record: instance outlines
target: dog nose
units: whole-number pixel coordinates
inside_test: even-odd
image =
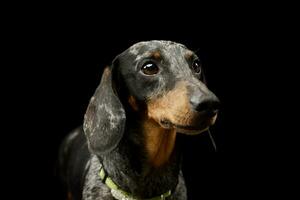
[[[220,104],[220,102],[217,96],[211,92],[208,94],[204,94],[198,93],[191,96],[190,102],[194,110],[198,111],[199,112],[206,112],[207,114],[212,116],[216,114],[218,111]]]

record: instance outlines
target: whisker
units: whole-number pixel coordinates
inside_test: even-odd
[[[210,131],[210,129],[208,129],[208,133],[210,138],[215,151],[216,153],[217,151],[217,147],[214,139]]]

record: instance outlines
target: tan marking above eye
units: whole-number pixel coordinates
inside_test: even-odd
[[[161,57],[161,55],[159,51],[154,51],[156,52],[153,52],[151,56],[155,59],[160,59]]]
[[[185,59],[190,60],[191,60],[191,59],[194,55],[195,54],[191,51],[189,51],[184,55]]]

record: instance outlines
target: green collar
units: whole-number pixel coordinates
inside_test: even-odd
[[[104,184],[105,183],[112,191],[112,193],[115,198],[125,200],[137,200],[139,199],[135,197],[129,193],[124,191],[118,187],[110,177],[109,178],[103,167],[102,165],[99,174],[100,177]],[[172,194],[171,191],[172,190],[170,190],[165,193],[159,196],[147,199],[145,200],[164,200]]]

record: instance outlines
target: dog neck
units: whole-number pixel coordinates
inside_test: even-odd
[[[176,138],[176,131],[174,128],[168,129],[163,128],[153,119],[149,118],[147,114],[143,112],[138,112],[141,105],[137,103],[136,99],[132,96],[128,96],[128,102],[130,106],[128,110],[131,114],[136,120],[138,124],[142,124],[137,128],[142,131],[142,136],[144,139],[144,145],[147,156],[148,163],[154,167],[157,168],[162,166],[168,162],[174,149]]]
[[[143,121],[143,132],[146,151],[149,164],[156,168],[158,168],[168,163],[174,149],[176,138],[176,130],[174,129],[165,129],[161,127],[160,126],[160,125],[153,120],[152,119],[148,119]]]
[[[126,135],[120,143],[117,149],[101,158],[102,163],[108,174],[121,189],[132,194],[139,195],[144,198],[151,197],[162,194],[171,189],[175,188],[178,182],[180,167],[181,154],[176,145],[176,134],[175,130],[171,129],[166,130],[161,128],[153,120],[144,120],[140,118],[134,118],[132,117],[128,120],[124,135]]]

